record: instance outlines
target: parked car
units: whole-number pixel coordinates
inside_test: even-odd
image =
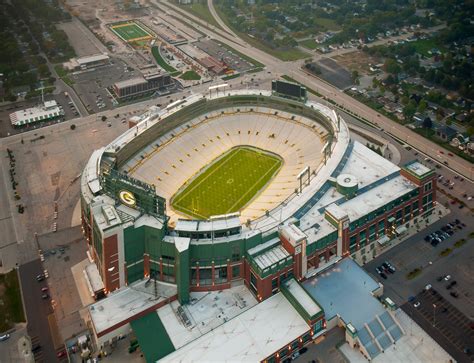
[[[387,279],[387,275],[386,274],[382,272],[380,275],[383,279]]]
[[[444,278],[445,281],[449,281],[451,279],[451,275],[446,275]]]
[[[451,293],[450,291],[450,295],[453,297],[457,298],[459,295],[457,292],[452,291]]]
[[[39,282],[44,280],[45,279],[45,275],[44,274],[40,274],[36,276],[36,280]]]
[[[10,338],[10,334],[2,334],[4,335],[0,335],[0,341],[5,341],[9,339]]]
[[[419,301],[413,304],[415,305],[412,305],[416,308],[418,308],[421,304]]]
[[[410,303],[414,301],[415,299],[415,297],[414,296],[410,296],[408,299],[408,303],[409,301]]]

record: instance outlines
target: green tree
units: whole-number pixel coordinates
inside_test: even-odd
[[[427,102],[426,101],[422,99],[419,104],[418,107],[418,112],[422,113],[426,111],[427,106]]]
[[[404,107],[403,112],[404,115],[407,120],[411,120],[411,119],[415,113],[417,108],[416,102],[414,100],[410,100],[408,104]]]

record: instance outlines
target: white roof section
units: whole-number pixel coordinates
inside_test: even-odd
[[[294,246],[299,243],[303,240],[306,239],[306,235],[295,225],[294,224],[290,224],[285,226],[280,229],[280,232],[287,241],[293,246]]]
[[[41,106],[33,107],[21,110],[14,112],[9,115],[10,119],[12,125],[19,125],[45,120],[62,115],[62,111],[56,103],[56,101],[47,101]]]
[[[327,209],[325,210],[331,215],[338,221],[346,217],[347,215],[347,213],[344,208],[334,203],[325,208]]]
[[[86,182],[91,192],[94,194],[98,193],[101,189],[99,176],[100,174],[100,161],[105,147],[95,150],[94,150],[94,151],[89,159],[83,172],[85,175]]]
[[[55,100],[51,100],[49,101],[45,101],[44,103],[44,107],[47,109],[49,109],[57,106],[57,102]]]
[[[354,221],[385,205],[394,200],[417,188],[417,186],[402,176],[398,176],[372,189],[353,198],[338,207],[348,214],[350,221]],[[329,211],[329,206],[327,210]]]
[[[383,157],[376,153],[357,141],[354,141],[353,149],[344,167],[341,172],[341,174],[348,174],[355,177],[358,182],[359,188],[363,187],[396,172],[400,171],[399,167]]]
[[[76,60],[79,65],[87,65],[88,63],[92,63],[100,61],[105,61],[109,59],[109,56],[106,54],[95,54],[97,55],[86,56],[78,58]]]
[[[321,308],[294,278],[293,278],[284,283],[291,294],[305,310],[310,316],[314,316],[321,312]]]
[[[337,184],[338,184],[343,187],[354,187],[358,185],[358,181],[356,177],[352,175],[348,174],[341,174],[337,176]]]
[[[104,289],[104,285],[101,277],[97,267],[95,263],[89,264],[91,265],[86,266],[84,271],[91,286],[92,291],[90,292],[95,293]]]
[[[174,301],[158,309],[158,314],[175,348],[178,349],[206,334],[210,332],[256,305],[258,302],[249,290],[243,285],[220,291],[206,292],[190,292],[190,303],[185,305],[180,305],[178,301]],[[187,324],[183,323],[186,319]]]
[[[421,177],[431,171],[432,170],[420,162],[419,161],[415,161],[411,163],[410,163],[404,167],[407,169],[417,176]]]
[[[261,254],[256,256],[252,256],[253,259],[259,267],[263,270],[276,264],[285,259],[290,255],[286,249],[281,245],[279,245]]]
[[[281,242],[278,236],[266,242],[259,244],[256,246],[252,248],[247,251],[249,255],[253,255],[257,254],[262,251],[274,245],[279,245]]]
[[[186,363],[194,361],[198,358],[202,361],[213,362],[226,362],[233,361],[258,362],[277,351],[290,342],[296,339],[311,329],[282,293],[278,293],[201,337],[163,358],[160,362],[181,362]]]
[[[308,236],[307,241],[307,246],[334,232],[338,229],[326,220],[325,216],[316,212],[316,215],[305,216],[300,223],[300,227],[304,229],[305,234]]]
[[[143,214],[136,220],[134,224],[136,228],[143,226],[149,226],[157,229],[161,229],[163,226],[163,222],[157,218],[153,216],[147,214]],[[137,211],[135,210],[127,207],[128,210],[132,209],[133,211]]]
[[[125,324],[126,320],[163,301],[177,294],[177,289],[176,285],[165,283],[157,280],[158,295],[155,299],[154,290],[154,283],[147,283],[146,279],[127,286],[112,293],[105,299],[99,301],[89,306],[88,310],[98,336],[102,332],[118,324],[123,323]]]
[[[111,198],[107,196],[100,196],[100,198],[97,198],[96,203],[92,204],[91,208],[94,216],[94,220],[100,229],[104,231],[109,228],[113,227],[122,223],[122,221],[116,210],[114,206]]]

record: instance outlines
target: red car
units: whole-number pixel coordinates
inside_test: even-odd
[[[63,351],[59,351],[57,354],[57,358],[67,357],[66,356],[67,354],[65,350],[61,350]]]

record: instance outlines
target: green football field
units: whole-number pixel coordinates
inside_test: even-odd
[[[171,205],[174,209],[189,216],[201,219],[216,215],[232,213],[241,210],[267,183],[278,171],[282,164],[282,160],[277,157],[253,148],[245,147],[240,147],[231,150],[225,155],[214,162],[172,198]]]
[[[134,23],[130,23],[126,25],[121,25],[111,26],[111,30],[121,37],[123,39],[126,41],[131,41],[131,40],[140,38],[145,37],[150,37],[151,35],[143,29],[136,24]]]

